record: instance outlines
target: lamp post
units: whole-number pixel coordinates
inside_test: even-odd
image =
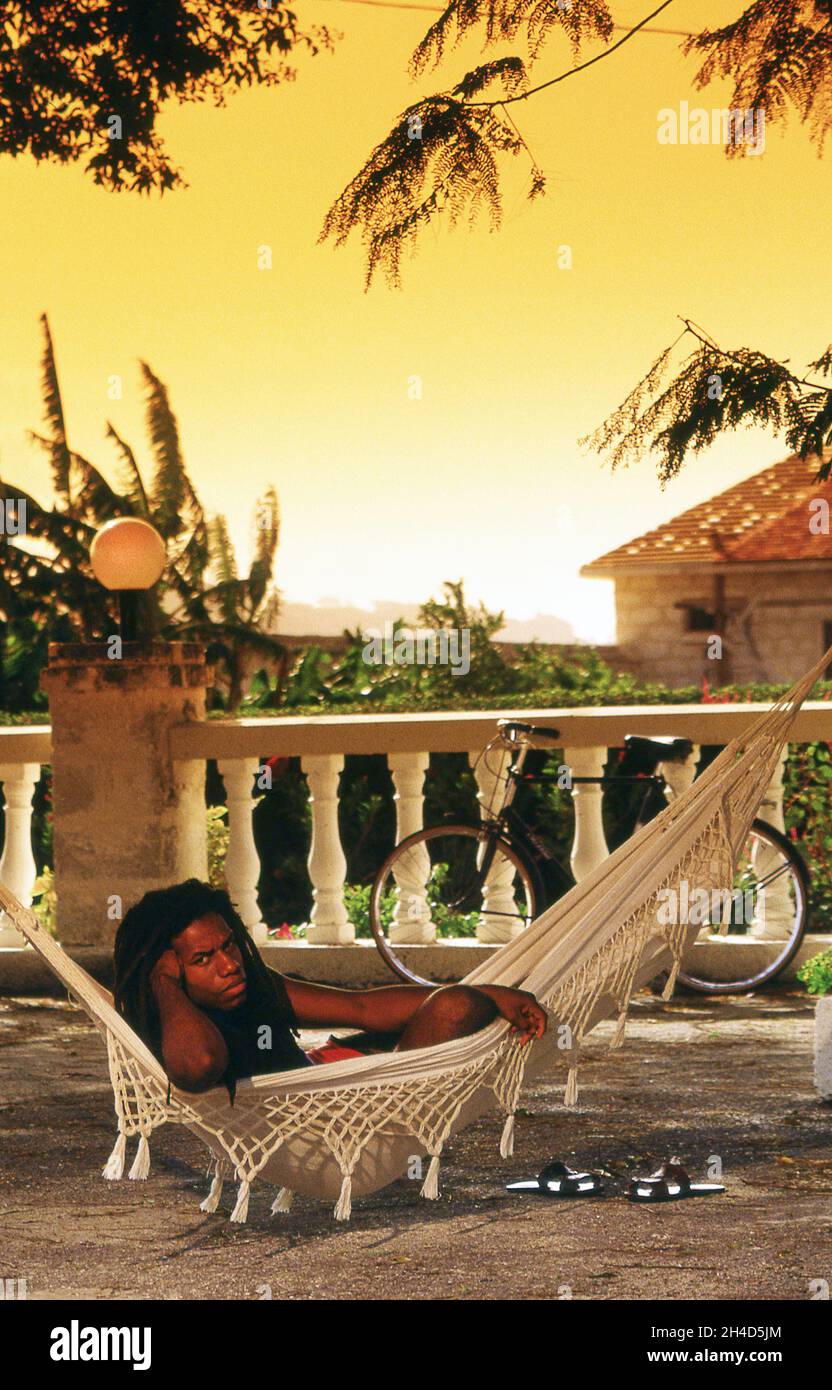
[[[161,577],[166,563],[166,553],[163,539],[151,524],[139,518],[125,517],[110,520],[97,532],[90,549],[90,559],[95,576],[105,589],[118,593],[120,635],[123,641],[136,642],[139,636],[138,603],[139,593],[153,587]]]

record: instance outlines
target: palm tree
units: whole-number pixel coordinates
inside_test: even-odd
[[[208,518],[190,479],[183,459],[179,430],[165,386],[145,362],[140,362],[153,475],[147,487],[133,450],[109,421],[105,431],[119,458],[119,489],[70,445],[48,316],[43,315],[42,383],[46,432],[29,436],[50,459],[55,499],[50,510],[22,489],[0,479],[0,499],[14,510],[26,501],[26,535],[0,534],[0,702],[32,697],[48,640],[100,640],[114,630],[113,599],[94,578],[88,554],[93,535],[106,521],[119,516],[138,516],[152,523],[165,541],[169,560],[158,586],[143,596],[143,630],[153,637],[202,640],[221,674],[227,706],[234,709],[242,697],[247,677],[254,668],[277,670],[284,648],[258,625],[276,612],[277,594],[271,583],[279,533],[279,509],[273,486],[258,500],[255,554],[247,577],[240,579],[224,516]],[[33,631],[41,636],[32,646]]]

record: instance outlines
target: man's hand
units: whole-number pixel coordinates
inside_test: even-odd
[[[543,1037],[547,1024],[547,1014],[531,993],[511,988],[479,986],[481,990],[492,998],[500,1015],[512,1024],[512,1031],[519,1035],[524,1046],[534,1039]]]
[[[159,990],[164,987],[163,981],[168,981],[181,989],[183,988],[183,974],[180,960],[173,948],[168,948],[161,955],[152,969],[150,976],[150,981],[154,994],[158,997]]]

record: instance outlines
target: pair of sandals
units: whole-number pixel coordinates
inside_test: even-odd
[[[726,1190],[723,1185],[712,1183],[693,1183],[679,1158],[673,1158],[648,1177],[635,1177],[630,1181],[627,1196],[632,1203],[663,1203],[722,1193]],[[545,1165],[536,1179],[509,1183],[506,1190],[551,1198],[579,1198],[600,1195],[605,1190],[601,1174],[574,1170],[559,1160],[553,1160]]]

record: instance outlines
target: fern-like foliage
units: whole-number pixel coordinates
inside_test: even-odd
[[[625,400],[595,432],[580,442],[605,456],[614,468],[652,452],[658,455],[657,473],[662,485],[678,474],[689,453],[699,453],[720,435],[738,428],[760,426],[783,434],[790,449],[804,457],[819,457],[819,477],[826,478],[832,465],[822,457],[832,444],[832,386],[798,377],[788,366],[754,349],[740,348],[727,352],[689,325],[685,336],[696,344],[677,371],[673,366],[674,344],[667,348]],[[811,367],[832,378],[832,348]]]
[[[694,81],[700,89],[716,78],[733,79],[732,108],[762,110],[768,122],[784,122],[791,106],[807,126],[820,150],[832,127],[832,0],[755,0],[736,21],[717,30],[706,30],[686,41],[685,50],[707,55]],[[745,142],[728,143],[726,153],[733,155],[746,153]]]
[[[478,66],[465,74],[453,90],[453,96],[469,101],[487,90],[496,82],[502,82],[504,94],[512,97],[528,88],[528,76],[525,63],[518,56],[507,56]]]
[[[110,421],[106,427],[106,435],[114,444],[121,460],[121,477],[124,494],[130,504],[131,514],[145,518],[149,518],[149,502],[139,467],[132,449],[120,436]]]
[[[117,516],[142,516],[156,526],[166,541],[167,562],[158,586],[142,597],[142,622],[147,636],[204,641],[223,674],[219,684],[231,709],[238,704],[253,669],[276,670],[284,656],[283,646],[263,628],[277,614],[278,594],[271,580],[279,533],[279,503],[272,487],[258,503],[254,557],[247,578],[239,578],[225,519],[219,516],[209,523],[186,469],[177,424],[166,387],[146,363],[141,364],[151,451],[155,467],[151,486],[146,488],[134,452],[109,423],[106,432],[119,456],[120,489],[70,445],[51,332],[44,316],[43,392],[47,434],[32,433],[31,438],[52,460],[57,504],[47,508],[18,486],[0,480],[0,499],[14,518],[26,503],[26,541],[19,543],[15,532],[0,533],[0,696],[9,691],[3,680],[3,662],[24,634],[33,658],[21,688],[37,689],[37,676],[47,640],[99,639],[113,630],[109,596],[93,576],[88,552],[101,524]],[[30,629],[43,638],[43,651],[31,640]]]
[[[254,552],[247,583],[249,605],[251,614],[259,614],[267,597],[274,566],[280,531],[280,514],[277,493],[271,485],[258,502],[255,515],[255,533]]]
[[[95,182],[113,190],[164,191],[182,183],[182,176],[171,160],[159,130],[161,112],[169,102],[223,104],[229,93],[244,86],[270,86],[293,79],[296,70],[287,60],[300,49],[313,53],[332,46],[332,35],[319,25],[303,29],[296,15],[278,0],[208,0],[29,0],[4,0],[0,28],[0,153],[65,163],[81,161]]]
[[[535,58],[551,32],[560,31],[567,35],[576,56],[587,39],[598,38],[608,41],[613,31],[613,21],[606,0],[452,0],[446,9],[430,27],[412,55],[410,67],[414,76],[441,62],[449,48],[454,47],[475,28],[483,27],[483,47],[499,42],[511,42],[524,31],[529,54]]]
[[[71,507],[71,458],[67,440],[67,433],[53,341],[47,315],[43,314],[40,321],[44,340],[41,364],[41,379],[45,420],[51,434],[48,441],[41,436],[33,436],[49,453],[52,467],[53,485],[58,497],[67,507]]]
[[[497,158],[504,154],[518,154],[524,147],[519,133],[498,110],[485,105],[468,105],[459,95],[450,94],[422,99],[405,110],[389,135],[376,147],[363,169],[344,190],[327,213],[320,239],[332,238],[337,246],[343,245],[353,230],[359,227],[367,258],[366,286],[380,269],[391,284],[399,286],[402,253],[415,242],[416,235],[444,213],[454,226],[465,212],[471,224],[484,211],[493,230],[500,224],[501,204]],[[517,81],[517,68],[512,70],[511,81]]]

